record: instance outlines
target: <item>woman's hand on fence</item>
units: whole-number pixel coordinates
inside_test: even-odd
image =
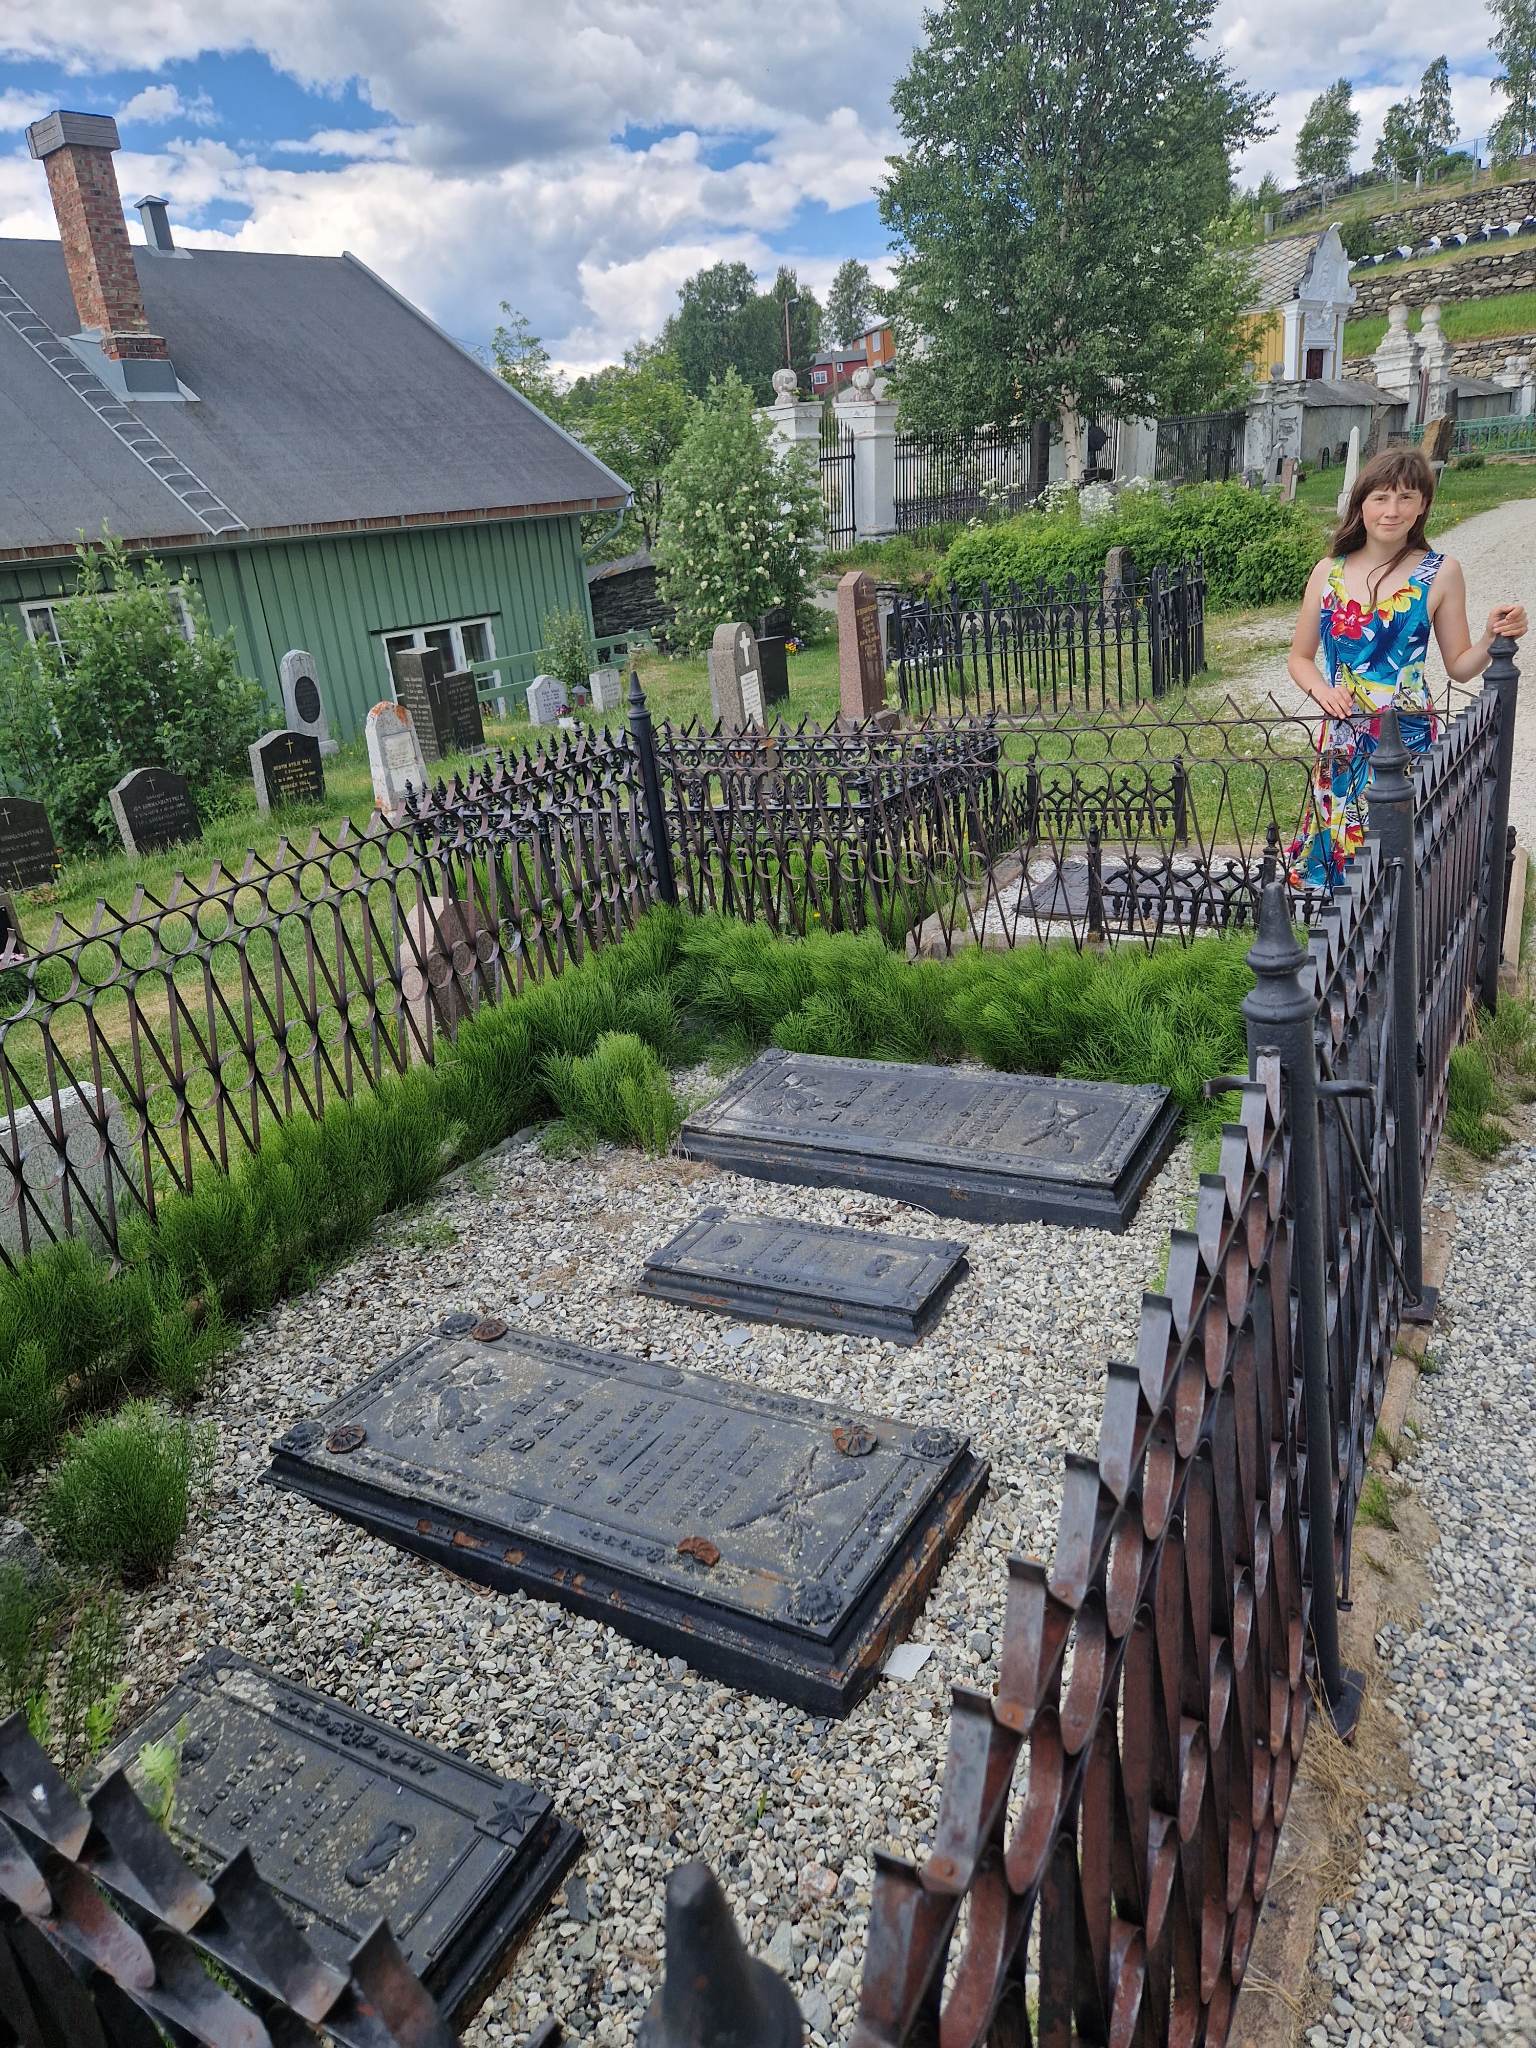
[[[1528,616],[1524,605],[1512,604],[1494,608],[1489,614],[1486,631],[1489,640],[1501,636],[1519,640],[1528,630]]]
[[[1352,692],[1341,684],[1331,683],[1320,678],[1309,694],[1317,704],[1332,716],[1346,717],[1354,713],[1358,708]]]

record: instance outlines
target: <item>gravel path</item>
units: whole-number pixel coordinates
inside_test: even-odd
[[[1479,633],[1491,607],[1500,602],[1523,602],[1536,620],[1536,500],[1514,500],[1461,522],[1447,535],[1446,546],[1462,564],[1468,583],[1470,621]],[[1510,815],[1524,844],[1536,847],[1536,679],[1533,675],[1531,686],[1523,691],[1517,721],[1517,748]],[[1304,710],[1306,702],[1289,677],[1284,653],[1267,657],[1237,678],[1231,687],[1255,698],[1271,693],[1286,710]],[[1437,696],[1444,685],[1444,670],[1432,650],[1431,677]]]
[[[588,1839],[575,1897],[559,1896],[465,2038],[469,2048],[519,2040],[549,2011],[580,2041],[625,2044],[657,1983],[664,1881],[672,1864],[702,1854],[720,1873],[749,1941],[788,1973],[819,2041],[842,2041],[851,2027],[876,1845],[922,1854],[932,1839],[952,1683],[991,1686],[1011,1549],[1050,1554],[1064,1449],[1094,1449],[1107,1357],[1131,1355],[1143,1287],[1158,1282],[1166,1237],[1192,1184],[1188,1146],[1177,1148],[1127,1236],[1028,1226],[964,1226],[865,1195],[768,1186],[681,1161],[656,1161],[606,1148],[582,1161],[551,1164],[525,1139],[456,1176],[412,1222],[386,1221],[369,1249],[319,1286],[252,1325],[203,1408],[220,1422],[215,1491],[163,1585],[130,1605],[132,1690],[125,1728],[201,1650],[219,1641],[492,1768],[544,1784]],[[992,1461],[992,1485],[910,1636],[935,1652],[913,1681],[883,1680],[843,1723],[732,1690],[555,1606],[481,1590],[260,1482],[274,1435],[346,1389],[446,1313],[466,1307],[596,1345],[669,1358],[868,1412],[959,1424]],[[643,1253],[672,1236],[698,1207],[719,1202],[786,1215],[966,1238],[972,1265],[935,1332],[917,1348],[725,1322],[630,1294]]]
[[[1323,1914],[1312,1966],[1338,1987],[1328,2012],[1307,2034],[1312,2048],[1387,2042],[1536,2044],[1536,1547],[1533,1451],[1536,1440],[1536,1141],[1515,1147],[1474,1189],[1456,1191],[1457,1233],[1432,1355],[1441,1369],[1419,1385],[1424,1435],[1412,1459],[1398,1468],[1435,1521],[1441,1539],[1427,1561],[1432,1594],[1417,1627],[1387,1626],[1377,1638],[1391,1686],[1387,1705],[1402,1719],[1413,1794],[1366,1809],[1366,1851],[1352,1898]]]

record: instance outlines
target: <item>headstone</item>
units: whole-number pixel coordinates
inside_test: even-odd
[[[263,735],[248,750],[258,811],[265,815],[275,807],[324,801],[325,787],[319,740],[309,734],[288,730],[275,730]]]
[[[160,768],[143,768],[126,775],[111,790],[109,800],[126,852],[135,856],[156,852],[198,835],[199,823],[187,780],[175,772]]]
[[[389,818],[397,817],[402,809],[408,783],[420,794],[427,786],[426,766],[411,716],[402,704],[385,699],[371,709],[365,722],[365,734],[376,807]]]
[[[447,716],[450,742],[454,751],[475,752],[485,750],[485,740],[482,709],[473,670],[463,670],[447,673],[442,682],[442,700]]]
[[[1454,419],[1442,416],[1429,421],[1425,428],[1421,444],[1422,452],[1431,464],[1444,464],[1449,458],[1454,439],[1456,424]]]
[[[591,672],[589,679],[591,707],[599,715],[623,709],[623,687],[619,669],[614,666],[605,666]]]
[[[29,798],[0,794],[0,885],[23,890],[52,884],[56,880],[60,859],[45,805]]]
[[[1299,465],[1295,457],[1285,457],[1281,463],[1279,477],[1281,502],[1288,504],[1293,503],[1297,494]]]
[[[101,1249],[109,1239],[98,1218],[109,1219],[130,1190],[130,1177],[138,1167],[127,1120],[111,1090],[71,1087],[59,1089],[56,1113],[52,1097],[39,1110],[19,1107],[9,1119],[0,1114],[0,1247],[14,1259],[72,1234]]]
[[[567,710],[566,691],[558,679],[549,675],[540,675],[527,687],[526,696],[530,723],[539,726],[557,723]]]
[[[690,1307],[713,1309],[737,1318],[876,1337],[900,1344],[915,1344],[934,1327],[957,1281],[968,1271],[964,1244],[758,1215],[733,1215],[721,1207],[704,1209],[672,1242],[647,1256],[638,1285],[642,1293]]]
[[[827,1057],[773,1050],[759,1056],[716,1101],[687,1120],[681,1138],[683,1153],[738,1172],[801,1185],[855,1187],[921,1205],[935,1213],[995,1221],[1036,1220],[1123,1230],[1135,1214],[1141,1194],[1176,1139],[1178,1108],[1166,1088]]]
[[[442,657],[435,649],[411,650],[398,651],[392,658],[397,700],[410,714],[424,758],[429,763],[438,761],[452,746],[452,733],[443,690],[444,665]]]
[[[270,1477],[405,1547],[486,1583],[556,1600],[713,1677],[825,1714],[844,1714],[874,1682],[884,1655],[906,1631],[985,1485],[986,1469],[961,1435],[931,1424],[915,1427],[649,1359],[619,1356],[463,1313],[454,1316],[275,1446]]]
[[[1360,430],[1357,424],[1350,430],[1343,482],[1336,503],[1338,517],[1343,518],[1359,471],[1361,456],[1361,441]]]
[[[442,1031],[452,1036],[462,1021],[487,993],[493,998],[500,994],[500,958],[494,926],[474,902],[442,896],[417,897],[400,940],[398,963],[402,995],[416,1029],[415,1045],[423,1045]]]
[[[736,621],[717,626],[709,657],[712,718],[729,734],[750,725],[765,725],[765,705],[756,638],[744,622]]]
[[[789,701],[788,660],[785,636],[780,635],[758,637],[757,643],[763,700],[766,710]]]
[[[881,639],[876,589],[872,578],[865,571],[849,570],[839,580],[836,596],[839,649],[840,712],[844,720],[855,723],[876,717],[885,708],[885,657]]]
[[[318,741],[322,755],[332,755],[339,751],[338,743],[330,737],[327,713],[318,681],[318,667],[311,652],[296,649],[286,652],[280,663],[280,683],[286,728],[306,734]]]
[[[247,1850],[258,1874],[293,1915],[321,1960],[339,1967],[380,1920],[385,1918],[410,1963],[447,2018],[477,2002],[504,1971],[507,1953],[532,1927],[582,1847],[581,1834],[558,1815],[549,1794],[534,1785],[503,1777],[219,1648],[198,1661],[98,1767],[103,1777],[121,1768],[143,1797],[142,1749],[162,1742],[179,1748],[179,1767],[166,1831],[205,1877]]]
[[[1118,545],[1107,549],[1103,577],[1103,595],[1107,603],[1128,598],[1135,592],[1136,572],[1132,551],[1126,546]]]

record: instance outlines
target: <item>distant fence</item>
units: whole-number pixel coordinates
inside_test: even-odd
[[[994,716],[1004,722],[1052,717],[1075,707],[1089,713],[1157,697],[1190,684],[1205,668],[1206,577],[1202,560],[1198,559],[1106,587],[1102,579],[1066,579],[1058,584],[993,589],[983,582],[974,601],[965,601],[953,585],[947,595],[899,598],[891,609],[888,633],[902,711],[914,716]]]
[[[1221,482],[1242,470],[1247,415],[1243,409],[1205,414],[1167,417],[1156,421],[1155,477],[1164,482]]]
[[[964,443],[898,432],[895,437],[895,499],[897,531],[912,531],[936,524],[962,522],[978,517],[1020,511],[1029,502],[1030,444],[1028,433],[982,435]]]
[[[1536,454],[1536,414],[1510,414],[1454,421],[1451,454],[1477,453],[1498,455]],[[1416,444],[1422,441],[1426,429],[1420,425],[1408,429],[1402,438]]]
[[[819,465],[823,511],[823,541],[828,550],[834,551],[852,546],[857,537],[855,449],[852,431],[840,422],[833,407],[823,409],[820,434]]]

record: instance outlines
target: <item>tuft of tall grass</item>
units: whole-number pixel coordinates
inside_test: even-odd
[[[59,1463],[46,1482],[40,1497],[40,1517],[61,1556],[88,1571],[112,1573],[130,1583],[145,1583],[163,1573],[185,1528],[190,1509],[208,1483],[216,1438],[212,1424],[192,1424],[151,1401],[134,1401],[112,1416],[96,1420],[69,1436]]]
[[[590,1054],[552,1053],[543,1064],[548,1090],[575,1135],[589,1142],[602,1138],[658,1153],[665,1152],[683,1121],[683,1112],[672,1089],[668,1074],[654,1050],[631,1032],[602,1033]]]

